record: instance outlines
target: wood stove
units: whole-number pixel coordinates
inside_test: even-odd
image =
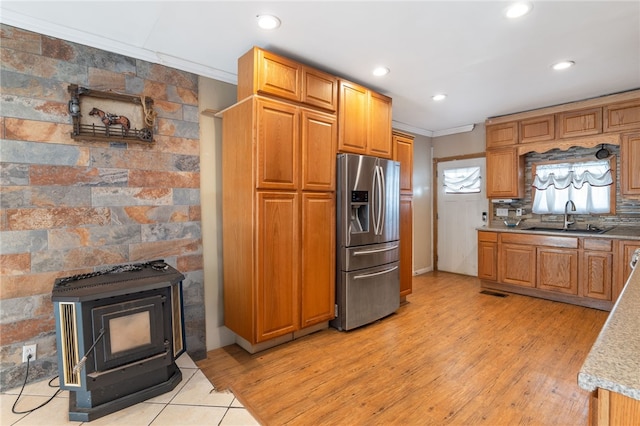
[[[174,360],[185,351],[182,294],[182,274],[161,260],[151,262],[115,267],[105,271],[56,279],[52,293],[56,326],[60,388],[70,391],[69,406],[69,421],[90,421],[171,390],[182,380],[181,373]]]

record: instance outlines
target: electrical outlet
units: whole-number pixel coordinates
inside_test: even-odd
[[[520,208],[517,208],[516,211],[516,216],[519,217],[523,215],[524,209]]]
[[[30,345],[24,345],[23,347],[22,362],[27,362],[29,354],[30,355],[32,355],[28,362],[32,362],[36,360],[36,352],[37,344],[32,344]]]

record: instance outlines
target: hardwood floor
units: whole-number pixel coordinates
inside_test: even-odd
[[[477,278],[439,272],[414,277],[414,292],[396,314],[362,328],[347,332],[328,329],[251,356],[236,344],[210,351],[206,359],[196,363],[217,389],[230,389],[261,423],[268,425],[297,424],[305,425],[332,424],[348,425],[399,424],[574,425],[587,425],[588,393],[577,386],[577,373],[606,319],[609,312],[511,294],[503,298],[479,293],[480,286]]]

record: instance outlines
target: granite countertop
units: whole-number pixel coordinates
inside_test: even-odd
[[[586,359],[578,375],[578,385],[583,389],[590,391],[600,388],[619,393],[633,399],[640,400],[640,261],[629,278],[617,302],[611,312],[598,337]]]
[[[586,236],[598,238],[609,238],[635,240],[640,240],[640,227],[636,226],[626,226],[622,225],[613,227],[607,231],[601,234],[596,234],[588,232],[572,232],[568,233],[553,231],[528,230],[526,229],[535,226],[539,226],[555,227],[552,225],[548,225],[544,223],[536,223],[531,222],[521,224],[516,227],[509,227],[502,225],[491,224],[475,228],[480,231],[506,232],[562,236],[567,236],[582,237]]]

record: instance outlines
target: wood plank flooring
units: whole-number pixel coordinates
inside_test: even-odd
[[[577,387],[577,373],[607,317],[607,312],[513,294],[503,298],[481,294],[478,278],[440,272],[414,277],[414,293],[407,297],[407,303],[391,316],[362,328],[347,332],[328,329],[251,356],[236,344],[210,351],[206,359],[196,363],[217,389],[230,389],[261,423],[268,425],[391,425],[445,424],[456,425],[587,425],[589,393]]]

